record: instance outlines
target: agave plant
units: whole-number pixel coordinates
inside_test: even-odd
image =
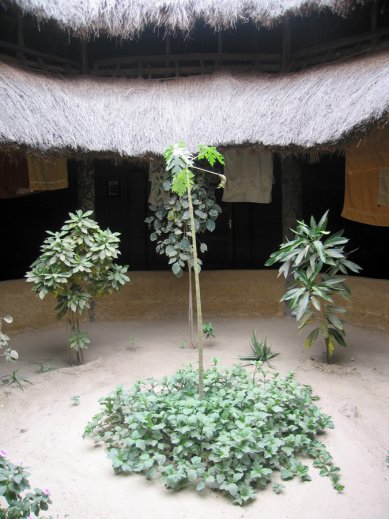
[[[308,225],[302,221],[297,221],[297,228],[293,231],[296,239],[282,243],[278,251],[274,252],[266,263],[268,267],[278,262],[283,263],[278,272],[291,280],[284,295],[281,300],[289,303],[292,314],[295,315],[300,330],[313,323],[318,324],[310,332],[305,341],[306,348],[310,348],[316,341],[321,333],[324,339],[326,347],[327,363],[334,352],[335,343],[346,348],[344,321],[340,318],[347,313],[346,308],[337,304],[333,296],[339,296],[344,299],[349,300],[350,292],[345,283],[346,279],[337,274],[346,274],[350,272],[359,273],[361,267],[348,260],[349,253],[344,252],[344,247],[349,240],[343,236],[343,230],[331,235],[327,229],[328,215],[328,210],[317,224],[312,216]]]
[[[279,355],[279,353],[273,352],[267,344],[267,338],[258,341],[255,330],[252,331],[251,341],[250,345],[252,350],[251,354],[240,356],[239,359],[243,361],[247,361],[248,363],[257,362],[267,363],[270,368],[274,367],[268,362]]]

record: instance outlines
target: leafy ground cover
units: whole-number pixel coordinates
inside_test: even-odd
[[[160,475],[167,488],[178,490],[192,484],[198,492],[208,488],[223,492],[237,504],[242,505],[255,498],[257,490],[266,487],[273,482],[277,471],[283,481],[298,477],[303,481],[310,481],[309,467],[301,461],[303,456],[311,458],[322,476],[329,476],[336,491],[344,490],[340,482],[340,471],[325,446],[317,437],[327,428],[333,428],[332,418],[321,412],[315,403],[318,397],[314,396],[311,387],[299,385],[291,372],[285,379],[277,373],[269,373],[261,369],[256,371],[255,378],[241,367],[221,368],[216,363],[204,373],[204,399],[198,399],[197,370],[188,366],[161,380],[150,379],[137,382],[129,391],[120,386],[100,401],[102,410],[87,425],[84,435],[104,443],[116,473],[141,473],[150,479]],[[272,488],[277,494],[284,487],[275,481]]]

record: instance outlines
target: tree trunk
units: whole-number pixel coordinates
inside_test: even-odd
[[[79,317],[77,313],[69,310],[68,317],[68,322],[71,330],[71,334],[75,332],[79,332],[80,328],[79,323]],[[84,364],[84,358],[82,349],[77,349],[79,350],[75,350],[76,358],[76,365]],[[70,342],[69,340],[68,348],[69,364],[74,366],[73,357],[73,350],[70,346]]]

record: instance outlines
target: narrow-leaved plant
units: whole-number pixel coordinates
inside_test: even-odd
[[[280,262],[279,275],[283,274],[286,278],[290,277],[291,281],[281,301],[287,301],[297,321],[299,330],[313,323],[318,324],[310,332],[305,341],[306,348],[310,348],[316,341],[321,334],[324,339],[326,348],[327,363],[334,352],[335,343],[346,348],[344,322],[341,317],[347,313],[346,307],[337,304],[337,299],[342,298],[348,300],[351,294],[345,283],[346,279],[337,274],[346,274],[350,271],[358,274],[362,268],[348,259],[349,254],[344,251],[344,247],[349,240],[343,236],[343,230],[331,235],[327,229],[328,215],[328,210],[318,222],[312,216],[309,225],[299,220],[296,230],[292,230],[296,237],[281,244],[279,249],[271,255],[265,266],[270,266]]]

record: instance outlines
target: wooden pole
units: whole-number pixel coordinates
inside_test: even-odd
[[[89,211],[87,210],[95,211],[95,176],[94,161],[91,159],[86,159],[79,162],[78,173],[78,204],[79,208],[83,211]]]
[[[282,62],[282,72],[287,72],[290,63],[291,51],[291,32],[290,21],[286,18],[284,24],[283,39]]]
[[[286,239],[292,239],[294,235],[290,230],[296,228],[296,221],[303,218],[302,182],[303,179],[302,172],[298,159],[291,155],[282,158],[281,163],[281,177],[282,199],[282,240]],[[291,316],[289,306],[285,302],[284,311],[284,315]],[[286,288],[290,284],[291,280],[289,276],[286,280]]]
[[[79,162],[77,181],[78,206],[83,212],[91,210],[91,211],[95,212],[95,174],[94,161],[91,159],[86,159]],[[89,312],[89,321],[95,321],[95,312],[96,302],[94,298],[91,298]]]
[[[19,15],[21,16],[18,16],[18,45],[22,50],[24,47],[24,25],[23,16]],[[25,62],[25,55],[23,51],[22,51],[17,54],[20,59],[21,59],[24,65]]]
[[[378,4],[376,0],[374,0],[371,9],[370,25],[370,29],[372,34],[371,40],[373,44],[377,44],[377,34],[376,36],[378,17]]]

